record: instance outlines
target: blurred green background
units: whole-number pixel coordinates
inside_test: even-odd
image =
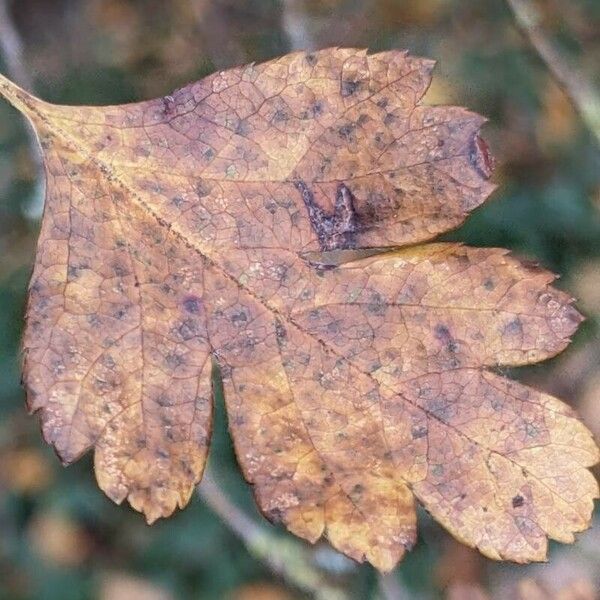
[[[366,46],[374,50],[400,47],[439,60],[428,102],[463,104],[490,117],[484,132],[498,161],[495,178],[500,190],[452,237],[475,245],[504,246],[561,274],[559,285],[574,294],[587,318],[570,349],[550,362],[511,373],[572,403],[598,437],[600,428],[600,153],[592,135],[584,128],[569,101],[516,28],[504,0],[172,0],[17,0],[5,3],[23,46],[23,63],[37,94],[51,102],[81,104],[123,103],[163,95],[214,70],[271,57],[296,49],[336,45]],[[23,119],[5,103],[0,101],[0,600],[71,600],[98,598],[103,600],[236,599],[276,600],[311,597],[270,570],[255,547],[249,549],[197,496],[186,510],[149,528],[136,512],[112,504],[96,487],[89,457],[65,470],[40,438],[37,419],[26,414],[20,380],[19,347],[27,282],[31,271],[42,199]],[[349,598],[481,598],[484,590],[493,598],[595,598],[600,585],[600,534],[597,528],[580,535],[575,546],[552,545],[550,563],[524,567],[495,563],[461,547],[423,513],[418,546],[390,577],[381,578],[367,565],[359,566],[337,554],[324,543],[305,549],[316,571]],[[600,75],[600,0],[547,0],[539,4],[547,37],[594,82]],[[272,550],[288,535],[258,518],[249,490],[238,475],[221,405],[210,457],[211,471],[229,497],[275,539]]]

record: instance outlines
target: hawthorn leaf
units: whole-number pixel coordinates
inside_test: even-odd
[[[213,74],[161,98],[129,105],[98,107],[55,106],[36,99],[2,77],[0,92],[32,122],[43,149],[47,178],[47,198],[30,290],[24,345],[24,378],[30,410],[40,412],[44,437],[67,464],[93,448],[97,483],[117,503],[126,499],[151,522],[186,505],[203,472],[210,440],[212,412],[211,367],[216,361],[222,374],[229,424],[238,460],[264,514],[312,543],[325,534],[333,546],[349,556],[389,572],[416,540],[416,499],[457,538],[492,558],[524,562],[545,559],[548,538],[566,542],[588,526],[598,487],[588,468],[598,460],[598,450],[589,432],[564,402],[499,375],[495,367],[532,364],[566,348],[581,319],[569,296],[551,286],[554,276],[496,249],[471,248],[453,243],[427,243],[439,234],[457,226],[492,193],[492,160],[479,132],[485,119],[460,107],[423,105],[434,62],[396,51],[368,55],[365,50],[333,48],[312,53],[301,52]]]

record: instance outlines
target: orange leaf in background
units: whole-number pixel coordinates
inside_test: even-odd
[[[422,106],[433,63],[396,51],[371,55],[355,49],[330,49],[310,54],[300,53],[215,74],[162,98],[130,105],[106,107],[57,107],[32,97],[2,78],[0,91],[32,121],[43,147],[48,178],[46,206],[30,293],[25,340],[25,379],[30,409],[41,412],[44,435],[67,464],[95,447],[95,469],[100,487],[117,503],[126,499],[151,522],[186,504],[202,475],[210,439],[212,410],[211,361],[221,369],[230,427],[240,465],[264,514],[311,542],[324,535],[343,553],[388,572],[414,543],[416,534],[415,498],[457,538],[493,558],[523,562],[545,558],[548,537],[565,542],[588,526],[598,486],[586,467],[595,463],[599,453],[588,431],[563,402],[496,374],[494,368],[538,362],[563,350],[581,320],[567,295],[551,287],[552,274],[520,263],[504,250],[425,242],[458,225],[491,193],[491,160],[478,132],[485,119],[462,108]],[[388,252],[349,262],[388,246]]]

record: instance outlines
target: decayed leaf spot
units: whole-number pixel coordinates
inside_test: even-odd
[[[369,55],[360,49],[330,49],[311,54],[295,53],[269,62],[220,72],[157,100],[113,107],[69,107],[48,105],[1,79],[0,91],[33,122],[44,150],[48,182],[46,207],[31,288],[25,337],[25,380],[30,408],[41,413],[44,435],[67,463],[93,447],[98,484],[115,501],[127,500],[151,522],[186,504],[203,471],[211,430],[212,400],[210,377],[212,359],[221,367],[230,426],[239,462],[264,514],[311,542],[324,535],[343,553],[387,571],[415,543],[415,498],[459,539],[491,557],[523,561],[544,559],[548,537],[568,543],[588,525],[598,486],[587,469],[599,456],[589,433],[563,402],[494,373],[494,367],[538,362],[563,350],[581,320],[569,297],[550,286],[554,276],[516,260],[504,251],[424,242],[457,225],[491,193],[492,160],[479,134],[483,118],[462,108],[422,106],[433,63],[395,51]]]

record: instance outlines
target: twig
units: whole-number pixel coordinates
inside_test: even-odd
[[[385,575],[380,574],[378,577],[380,594],[381,594],[381,600],[401,600],[408,599],[412,596],[393,573]]]
[[[0,0],[0,46],[2,49],[3,58],[8,72],[14,81],[27,89],[32,89],[33,82],[24,66],[23,59],[23,44],[14,24],[6,0]]]
[[[232,503],[208,471],[198,489],[199,495],[205,502],[242,541],[250,553],[263,562],[275,573],[297,588],[309,593],[318,600],[347,600],[348,596],[339,588],[332,586],[313,564],[311,552],[297,542],[272,533],[260,526],[240,509]]]
[[[306,13],[306,9],[300,0],[283,0],[282,7],[282,26],[287,36],[291,50],[311,50],[315,49],[315,43],[309,30]]]
[[[0,0],[0,49],[6,69],[12,80],[29,91],[34,92],[33,81],[24,63],[23,56],[23,45],[19,34],[15,26],[6,0]],[[36,136],[31,126],[27,124],[28,143],[30,148],[30,155],[34,169],[34,191],[25,210],[26,216],[33,220],[38,220],[43,212],[45,184],[43,161]]]
[[[556,49],[545,35],[541,27],[541,17],[534,3],[529,0],[506,0],[513,14],[519,28],[545,64],[557,82],[568,96],[582,120],[600,144],[600,94],[581,72]]]

